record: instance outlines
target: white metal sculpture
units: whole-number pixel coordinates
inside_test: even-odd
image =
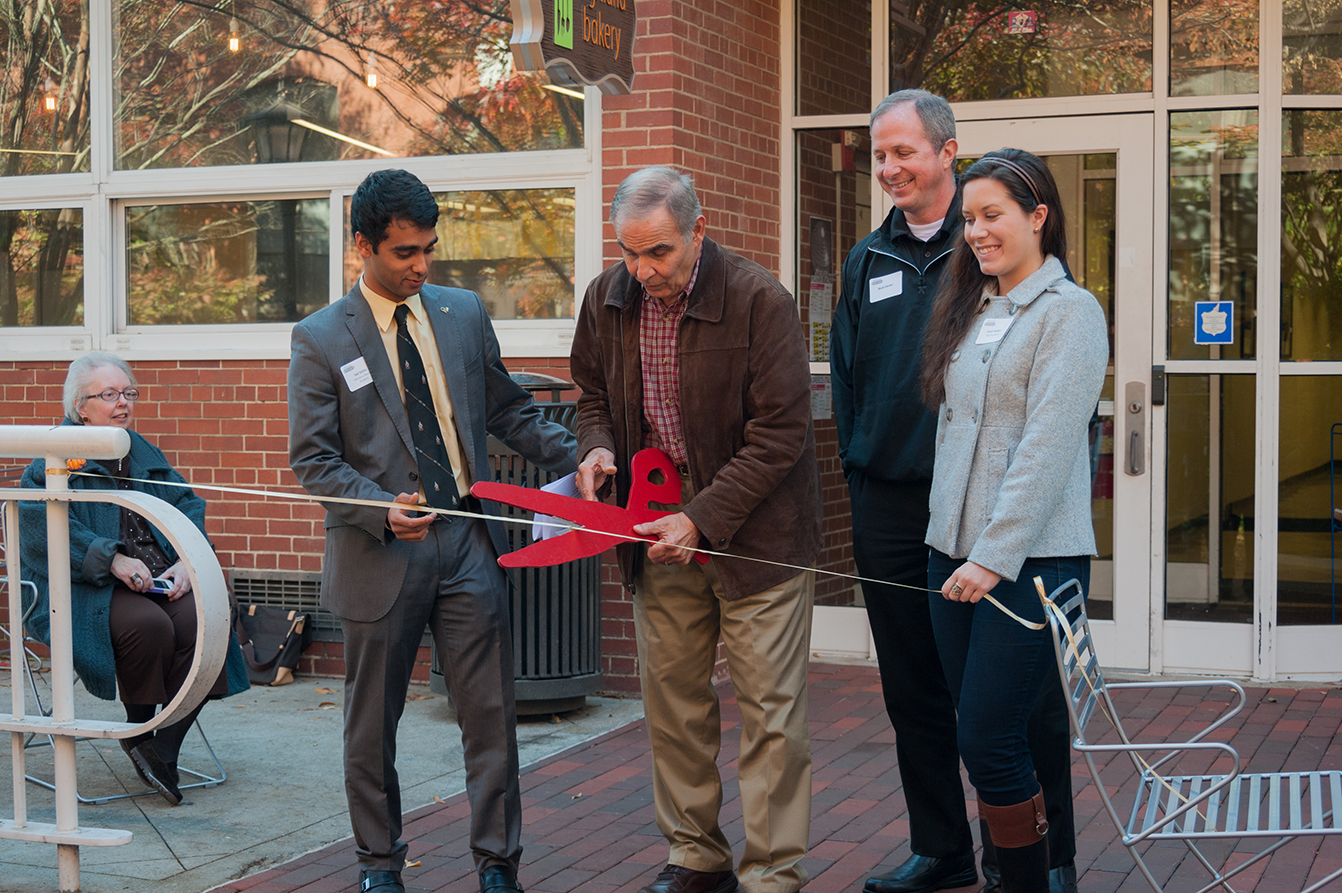
[[[60,893],[79,891],[79,846],[118,846],[131,842],[130,831],[79,826],[74,744],[79,737],[121,739],[148,732],[184,717],[205,698],[225,663],[229,637],[229,608],[223,572],[207,539],[184,514],[160,499],[133,491],[69,491],[66,459],[115,459],[126,455],[131,445],[128,433],[118,427],[46,426],[0,426],[0,456],[45,459],[48,471],[46,489],[0,488],[0,499],[5,505],[11,656],[22,653],[22,610],[20,587],[18,501],[41,501],[47,504],[48,555],[53,707],[51,716],[27,716],[20,660],[11,658],[12,715],[0,714],[0,730],[11,731],[15,818],[0,820],[0,837],[56,845]],[[144,516],[165,535],[180,557],[188,573],[197,603],[197,630],[195,652],[190,672],[176,697],[154,718],[142,724],[77,719],[74,715],[74,676],[72,656],[68,502],[111,502]],[[56,824],[31,822],[27,820],[24,738],[28,734],[54,735]]]

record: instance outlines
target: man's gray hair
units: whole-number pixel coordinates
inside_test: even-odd
[[[873,127],[882,116],[901,105],[912,103],[923,128],[926,137],[934,150],[939,151],[948,141],[956,138],[956,121],[949,103],[942,97],[921,89],[905,89],[890,94],[881,101],[872,112],[870,123]]]
[[[82,421],[77,407],[86,396],[91,381],[98,369],[105,367],[115,367],[126,375],[132,387],[137,387],[137,380],[129,365],[122,359],[114,354],[103,352],[94,352],[82,356],[71,362],[68,368],[63,391],[63,405],[66,417],[77,424]]]
[[[688,239],[703,211],[690,176],[667,166],[649,166],[630,174],[619,186],[611,202],[609,217],[617,232],[622,218],[642,219],[660,208],[665,208],[682,236]]]

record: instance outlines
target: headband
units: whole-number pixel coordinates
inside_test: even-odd
[[[1040,194],[1033,180],[1023,167],[1008,159],[998,156],[992,156],[990,157],[985,157],[980,160],[999,164],[1008,168],[1019,175],[1026,183],[1037,205],[1044,204],[1040,198]]]

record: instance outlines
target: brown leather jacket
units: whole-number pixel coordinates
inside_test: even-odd
[[[820,545],[821,497],[809,395],[810,379],[804,338],[795,303],[784,287],[762,267],[705,238],[699,274],[679,334],[681,412],[695,497],[682,509],[700,530],[704,547],[808,568],[816,560]],[[589,285],[580,311],[571,357],[571,373],[583,392],[578,403],[577,431],[579,460],[596,447],[609,448],[617,458],[616,493],[621,506],[628,501],[630,457],[640,448],[643,415],[639,336],[641,286],[621,262],[605,270]],[[777,586],[800,571],[757,562],[714,558],[728,600]],[[617,547],[623,581],[631,590],[642,548]]]

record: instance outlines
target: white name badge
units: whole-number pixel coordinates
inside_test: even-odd
[[[351,392],[358,390],[372,382],[371,373],[363,357],[359,357],[341,366],[340,369]]]
[[[874,304],[889,298],[902,294],[902,271],[897,271],[886,276],[870,279],[869,286],[870,302]]]
[[[1002,339],[1014,320],[1014,317],[1005,317],[985,320],[976,339],[976,345],[995,343]]]

